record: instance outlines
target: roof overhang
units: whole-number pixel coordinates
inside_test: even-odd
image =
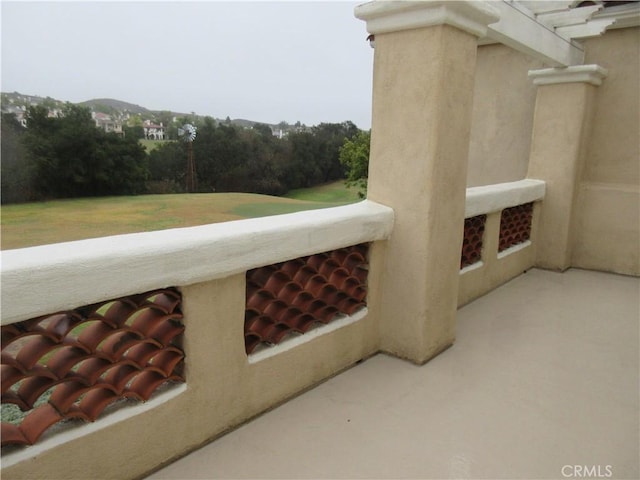
[[[487,35],[479,40],[479,45],[501,43],[541,60],[550,66],[559,67],[583,64],[584,60],[584,50],[579,40],[603,35],[606,30],[636,26],[640,26],[640,1],[607,8],[602,1],[597,1],[592,5],[578,7],[576,1],[503,1],[490,2],[500,13],[500,20],[488,26]]]
[[[595,0],[594,4],[578,7],[579,2],[572,0],[530,1],[505,0],[495,1],[460,1],[450,2],[438,0],[404,1],[391,1],[377,0],[356,7],[355,16],[366,21],[368,33],[374,34],[445,23],[464,29],[479,37],[478,45],[501,43],[540,60],[550,67],[563,67],[584,64],[584,48],[578,40],[601,35],[608,29],[640,25],[640,3],[636,2],[604,9],[604,2]]]
[[[525,6],[517,2],[498,1],[491,4],[500,12],[500,20],[488,26],[486,39],[480,39],[479,44],[494,43],[501,43],[538,59],[551,66],[558,67],[583,64],[584,60],[584,50],[580,45],[570,39],[562,37],[552,28],[540,22],[534,13]]]

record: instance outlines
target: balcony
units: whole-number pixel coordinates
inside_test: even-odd
[[[7,479],[276,477],[289,478],[399,477],[550,478],[577,477],[638,478],[638,288],[639,262],[638,80],[637,5],[626,6],[624,28],[579,48],[537,23],[531,11],[509,29],[511,1],[496,9],[488,2],[382,2],[356,10],[375,37],[373,114],[368,200],[349,206],[214,225],[110,237],[2,252],[2,407],[20,411],[3,430],[2,477]],[[545,45],[557,53],[556,64],[584,57],[593,64],[541,70],[538,52],[518,26],[546,35]],[[489,24],[492,40],[507,38],[508,46],[477,47]],[[490,179],[468,189],[467,172]],[[543,4],[521,2],[521,10]]]
[[[50,403],[32,409],[18,427],[3,429],[4,473],[8,478],[41,473],[52,478],[83,477],[90,463],[93,478],[132,476],[155,469],[214,439],[211,443],[148,478],[245,478],[444,477],[556,477],[559,467],[592,463],[613,468],[617,479],[639,472],[632,453],[639,442],[633,419],[638,417],[636,357],[638,345],[638,282],[636,278],[579,270],[557,273],[532,269],[539,216],[544,204],[545,182],[527,180],[467,190],[464,232],[460,258],[456,344],[422,367],[380,354],[385,327],[378,311],[388,240],[393,233],[393,210],[370,201],[344,207],[192,228],[103,238],[9,251],[3,257],[3,294],[22,291],[25,302],[5,302],[3,336],[3,398],[34,404],[35,396],[52,389]],[[86,272],[101,271],[99,292]],[[133,464],[115,459],[135,451]],[[303,302],[281,306],[287,296]],[[68,310],[80,300],[93,305]],[[253,418],[251,422],[225,436],[219,436]],[[56,288],[59,278],[66,278],[65,289]],[[313,284],[321,275],[328,283]]]
[[[610,478],[639,478],[638,466],[638,278],[574,269],[562,273],[533,269],[459,310],[456,345],[421,367],[384,355],[376,355],[149,476],[148,480],[231,478],[560,478],[573,476],[576,467],[600,468],[602,476],[610,469]]]

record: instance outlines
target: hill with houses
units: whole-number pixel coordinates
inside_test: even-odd
[[[131,114],[146,115],[152,116],[154,112],[142,106],[119,100],[108,98],[98,98],[89,100],[79,103],[79,105],[88,107],[93,111],[99,111],[105,113],[127,112]]]
[[[161,140],[169,138],[170,126],[186,119],[192,122],[197,122],[204,119],[205,115],[161,110],[151,110],[139,105],[120,100],[108,98],[98,98],[88,100],[76,104],[89,108],[96,125],[108,132],[123,134],[125,126],[138,126],[143,128],[145,138]],[[26,127],[26,112],[28,107],[34,105],[40,105],[48,108],[50,117],[61,116],[63,106],[68,102],[50,97],[43,97],[15,92],[1,92],[0,97],[0,109],[2,113],[14,114],[19,122]],[[219,123],[231,124],[246,128],[252,128],[258,122],[245,119],[227,119],[214,119]],[[266,124],[271,128],[274,135],[281,136],[291,129],[300,128],[299,123],[295,126],[282,122],[278,124]]]

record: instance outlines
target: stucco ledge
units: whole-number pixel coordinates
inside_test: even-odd
[[[603,80],[608,74],[608,70],[598,65],[593,64],[591,65],[580,65],[558,68],[550,68],[534,70],[529,70],[528,75],[533,81],[534,85],[545,85],[565,83],[587,83],[596,86],[600,86]]]
[[[357,18],[366,21],[368,33],[378,34],[446,24],[456,27],[478,37],[482,37],[486,35],[488,25],[496,22],[500,19],[499,11],[488,2],[482,1],[372,1],[355,7],[354,14]]]

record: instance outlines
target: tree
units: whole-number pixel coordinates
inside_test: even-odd
[[[105,166],[101,176],[96,176],[94,190],[88,195],[132,195],[146,192],[146,182],[148,178],[148,158],[145,148],[134,138],[121,138],[117,134],[100,132],[98,139],[97,157],[102,157],[100,164]]]
[[[127,125],[130,127],[135,127],[137,126],[142,127],[143,125],[143,121],[139,113],[135,115],[131,115],[127,121]]]
[[[257,123],[250,129],[245,129],[232,124],[218,123],[211,117],[206,117],[203,122],[198,122],[198,134],[192,144],[200,192],[223,192],[232,191],[282,195],[291,189],[313,186],[344,177],[345,166],[340,162],[339,151],[345,140],[354,137],[359,130],[352,122],[325,124],[301,131],[293,131],[286,137],[282,139],[273,136],[268,125]],[[171,142],[152,151],[150,155],[150,177],[153,191],[182,191],[181,187],[175,188],[184,183],[184,164],[186,160],[186,148],[183,142],[175,143]]]
[[[126,124],[122,127],[126,138],[127,137],[138,139],[144,139],[145,135],[143,125],[143,121],[140,114],[134,114],[129,117]]]
[[[173,115],[170,111],[166,111],[164,110],[159,112],[156,118],[156,121],[163,124],[163,126],[168,127],[172,122],[173,124]]]
[[[252,126],[253,130],[257,132],[261,135],[267,140],[269,140],[274,137],[271,129],[268,125],[260,123],[257,123]]]
[[[122,127],[126,138],[131,138],[139,140],[144,138],[144,130],[143,126],[139,125],[132,126],[126,125]]]
[[[0,123],[2,141],[0,142],[1,152],[1,174],[0,172],[1,186],[0,188],[2,204],[9,203],[23,202],[31,200],[33,195],[32,188],[32,173],[28,163],[22,143],[22,138],[25,134],[25,130],[16,118],[14,114],[2,114],[2,120]]]
[[[361,198],[365,198],[367,190],[368,170],[370,150],[370,131],[360,131],[351,139],[346,139],[340,149],[340,162],[345,166],[347,175],[347,186],[352,187],[356,187],[359,189],[358,194]]]
[[[135,138],[122,138],[114,133],[106,133],[96,127],[88,109],[77,105],[66,104],[63,110],[63,116],[59,118],[49,118],[47,110],[42,107],[30,107],[27,112],[27,122],[28,128],[23,141],[33,172],[34,188],[41,198],[58,198],[143,193],[147,176],[146,152]]]
[[[317,145],[318,144],[315,161],[320,171],[321,177],[320,182],[324,183],[338,179],[343,178],[345,173],[344,168],[339,159],[339,149],[343,145],[345,138],[350,139],[359,131],[357,127],[351,121],[341,123],[324,123],[312,128],[312,132],[316,138]]]
[[[212,118],[206,117],[203,124],[199,127],[198,134],[193,143],[194,154],[196,161],[198,177],[198,182],[202,191],[244,191],[242,185],[237,183],[237,179],[242,176],[242,170],[246,155],[243,151],[243,143],[238,134],[238,129],[232,125],[216,125]]]
[[[47,110],[52,110],[56,108],[58,106],[56,101],[51,97],[48,96],[42,100],[40,104],[43,107],[49,109]]]
[[[149,157],[149,187],[150,193],[180,193],[184,191],[185,177],[186,150],[183,142],[175,141],[169,141],[162,144],[150,152]]]

